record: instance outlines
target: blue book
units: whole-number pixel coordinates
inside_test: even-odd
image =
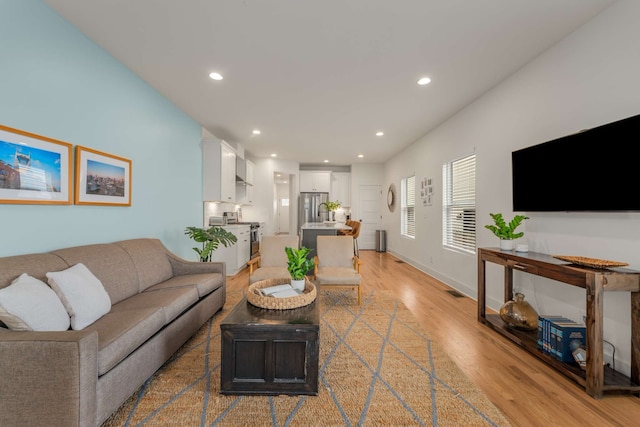
[[[576,363],[572,353],[579,348],[586,348],[586,326],[572,321],[572,322],[560,322],[556,323],[557,335],[557,339],[556,348],[557,352],[556,357],[563,362],[568,363]]]
[[[559,317],[549,318],[549,334],[550,332],[549,341],[549,353],[553,355],[554,357],[558,357],[557,341],[558,332],[556,322],[573,322],[572,320],[561,316]]]
[[[559,320],[566,319],[562,316],[558,315],[541,315],[538,320],[542,319],[542,340],[539,336],[539,346],[545,353],[552,354],[551,326],[551,321],[555,320]],[[540,345],[540,340],[542,342]]]

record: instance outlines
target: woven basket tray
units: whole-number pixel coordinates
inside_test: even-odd
[[[299,295],[291,297],[279,298],[262,295],[256,290],[276,285],[287,284],[291,282],[291,278],[281,278],[277,279],[270,279],[256,282],[248,287],[246,297],[248,302],[255,306],[267,309],[281,310],[298,308],[312,303],[316,298],[317,293],[315,285],[305,278],[305,288],[303,293]]]
[[[628,263],[606,260],[576,256],[552,255],[554,258],[572,263],[577,265],[588,266],[588,267],[604,269],[612,267],[624,267],[629,265]]]

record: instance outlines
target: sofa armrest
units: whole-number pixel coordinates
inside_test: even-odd
[[[37,426],[41,425],[92,426],[96,424],[96,399],[97,377],[98,336],[96,331],[31,332],[11,331],[0,327],[0,425],[6,426],[21,425]]]
[[[224,262],[212,262],[188,261],[171,253],[167,253],[170,263],[172,267],[174,276],[179,276],[191,274],[216,273],[219,273],[226,278],[226,266]]]

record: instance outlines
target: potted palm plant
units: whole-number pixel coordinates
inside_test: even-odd
[[[288,271],[291,276],[291,284],[293,288],[299,291],[303,291],[305,288],[305,279],[306,273],[314,267],[314,260],[306,258],[311,251],[312,250],[306,247],[302,247],[299,249],[289,247],[285,247],[285,251],[288,259],[287,268]]]
[[[525,234],[521,232],[516,233],[515,229],[525,220],[530,218],[523,215],[515,215],[511,221],[507,222],[506,221],[501,213],[495,213],[497,214],[490,213],[491,218],[494,220],[494,224],[485,225],[486,228],[493,232],[496,236],[500,238],[500,249],[505,250],[513,250],[513,240],[521,237]]]
[[[231,246],[237,242],[236,236],[232,233],[219,226],[213,226],[207,229],[195,227],[187,227],[184,233],[196,242],[202,243],[202,248],[195,247],[192,249],[198,254],[200,261],[205,262],[211,261],[211,255],[219,246],[221,244],[227,247]]]

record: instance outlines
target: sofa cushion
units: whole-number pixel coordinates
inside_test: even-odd
[[[117,304],[110,312],[85,329],[89,331],[93,330],[97,331],[99,336],[98,349],[98,375],[103,375],[123,360],[157,332],[165,325],[165,318],[163,310],[159,307],[152,308],[120,309]]]
[[[118,304],[117,310],[133,310],[141,308],[161,308],[163,312],[165,325],[169,323],[192,305],[198,301],[198,293],[196,287],[186,287],[151,291],[147,291],[129,298]]]
[[[0,290],[0,319],[9,329],[19,331],[63,331],[68,329],[70,324],[69,315],[62,303],[53,290],[42,281],[23,273],[7,287]]]
[[[46,273],[50,271],[58,271],[69,267],[69,264],[59,257],[53,254],[44,253],[42,254],[30,254],[5,257],[0,257],[0,289],[8,286],[17,278],[22,274],[26,273],[46,283]]]
[[[167,250],[160,240],[147,238],[120,241],[115,243],[126,251],[132,259],[135,265],[138,274],[139,282],[139,292],[141,292],[149,287],[167,280],[173,276],[173,270],[167,255]]]
[[[258,281],[263,280],[279,278],[291,278],[290,274],[288,271],[286,266],[274,267],[263,267],[261,266],[252,273],[250,277],[250,283],[252,284]]]
[[[115,244],[95,244],[55,250],[50,253],[57,255],[67,262],[67,267],[81,262],[100,280],[110,297],[112,304],[119,302],[131,296],[139,293],[139,283],[137,270],[129,254],[121,247]]]
[[[79,330],[84,328],[94,322],[108,312],[111,308],[111,301],[100,280],[95,277],[84,264],[79,263],[63,271],[46,273],[50,285],[62,302],[71,319],[71,327],[75,330]]]
[[[193,274],[181,276],[177,276],[146,289],[145,292],[167,289],[187,287],[191,287],[195,286],[198,292],[199,298],[202,298],[222,286],[225,282],[224,277],[219,273],[205,273],[203,274]]]

